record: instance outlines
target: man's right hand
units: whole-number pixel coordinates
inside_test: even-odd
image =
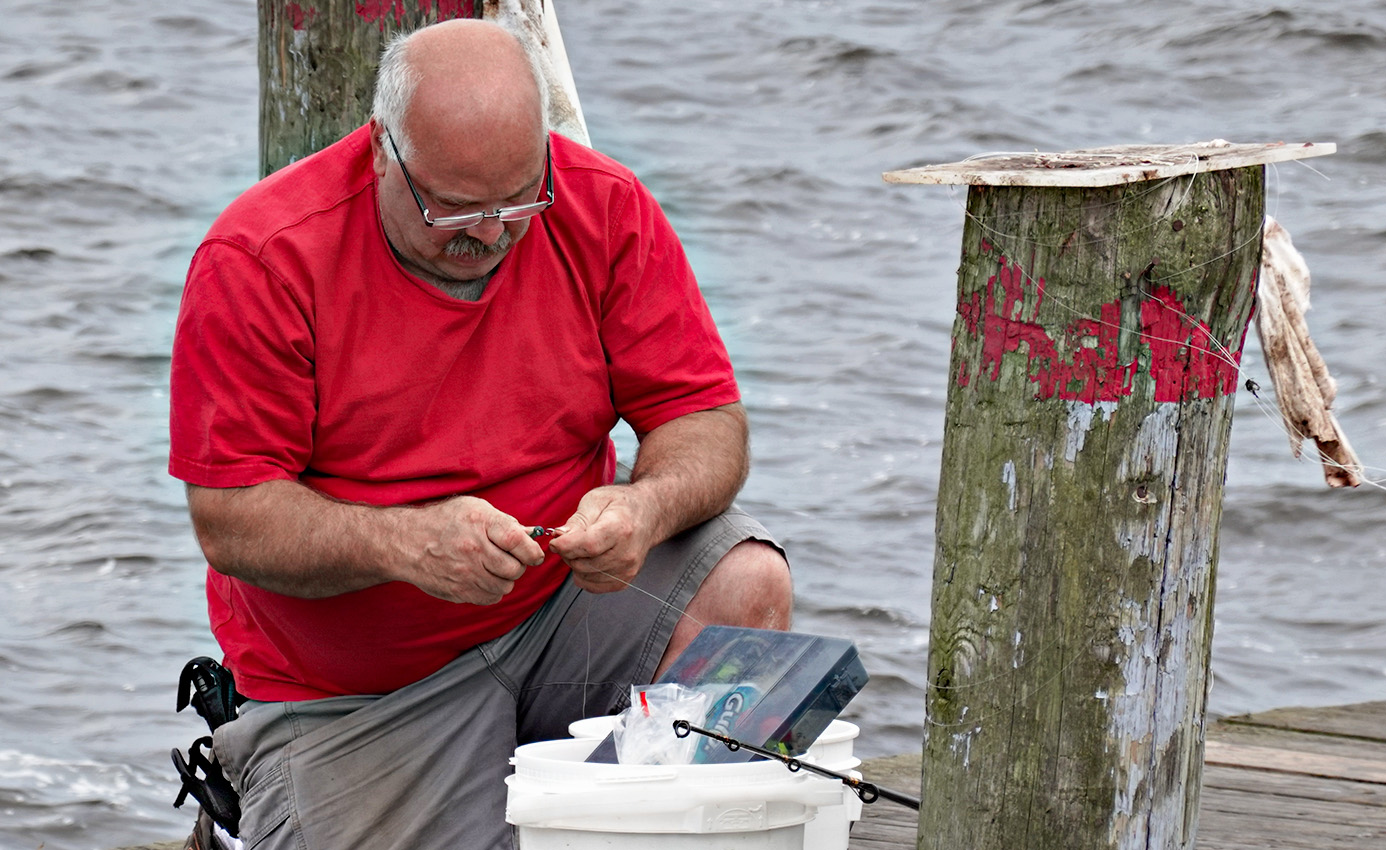
[[[408,536],[419,547],[417,557],[408,558],[400,578],[413,584],[430,595],[453,602],[487,605],[494,604],[511,591],[528,566],[541,565],[545,556],[541,547],[515,519],[478,498],[463,496],[407,511],[407,522],[417,527]]]
[[[379,507],[334,501],[294,481],[277,480],[242,488],[188,487],[189,505],[197,537],[212,569],[274,592],[304,598],[321,598],[359,590],[393,580],[406,581],[438,599],[484,605],[494,604],[508,593],[527,568],[544,562],[544,551],[517,521],[481,499],[462,496],[419,507]]]

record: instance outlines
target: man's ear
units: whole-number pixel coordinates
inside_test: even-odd
[[[370,140],[372,151],[373,168],[378,178],[383,177],[388,166],[390,158],[385,148],[384,129],[374,116],[369,121],[370,133]]]

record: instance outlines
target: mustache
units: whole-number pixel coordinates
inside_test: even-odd
[[[492,244],[488,244],[463,232],[457,234],[445,245],[443,251],[447,256],[471,260],[482,259],[502,254],[510,249],[514,241],[508,230],[503,230],[499,238]]]

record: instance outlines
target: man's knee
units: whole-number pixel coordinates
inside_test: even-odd
[[[792,609],[792,582],[789,566],[783,555],[771,545],[755,540],[747,540],[736,545],[724,555],[704,581],[689,608],[690,613],[703,612],[708,618],[698,617],[704,623],[784,630],[789,628]]]

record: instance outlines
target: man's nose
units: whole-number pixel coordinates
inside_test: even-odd
[[[492,245],[499,239],[505,228],[505,224],[497,218],[489,217],[465,231],[468,235],[488,245]]]

